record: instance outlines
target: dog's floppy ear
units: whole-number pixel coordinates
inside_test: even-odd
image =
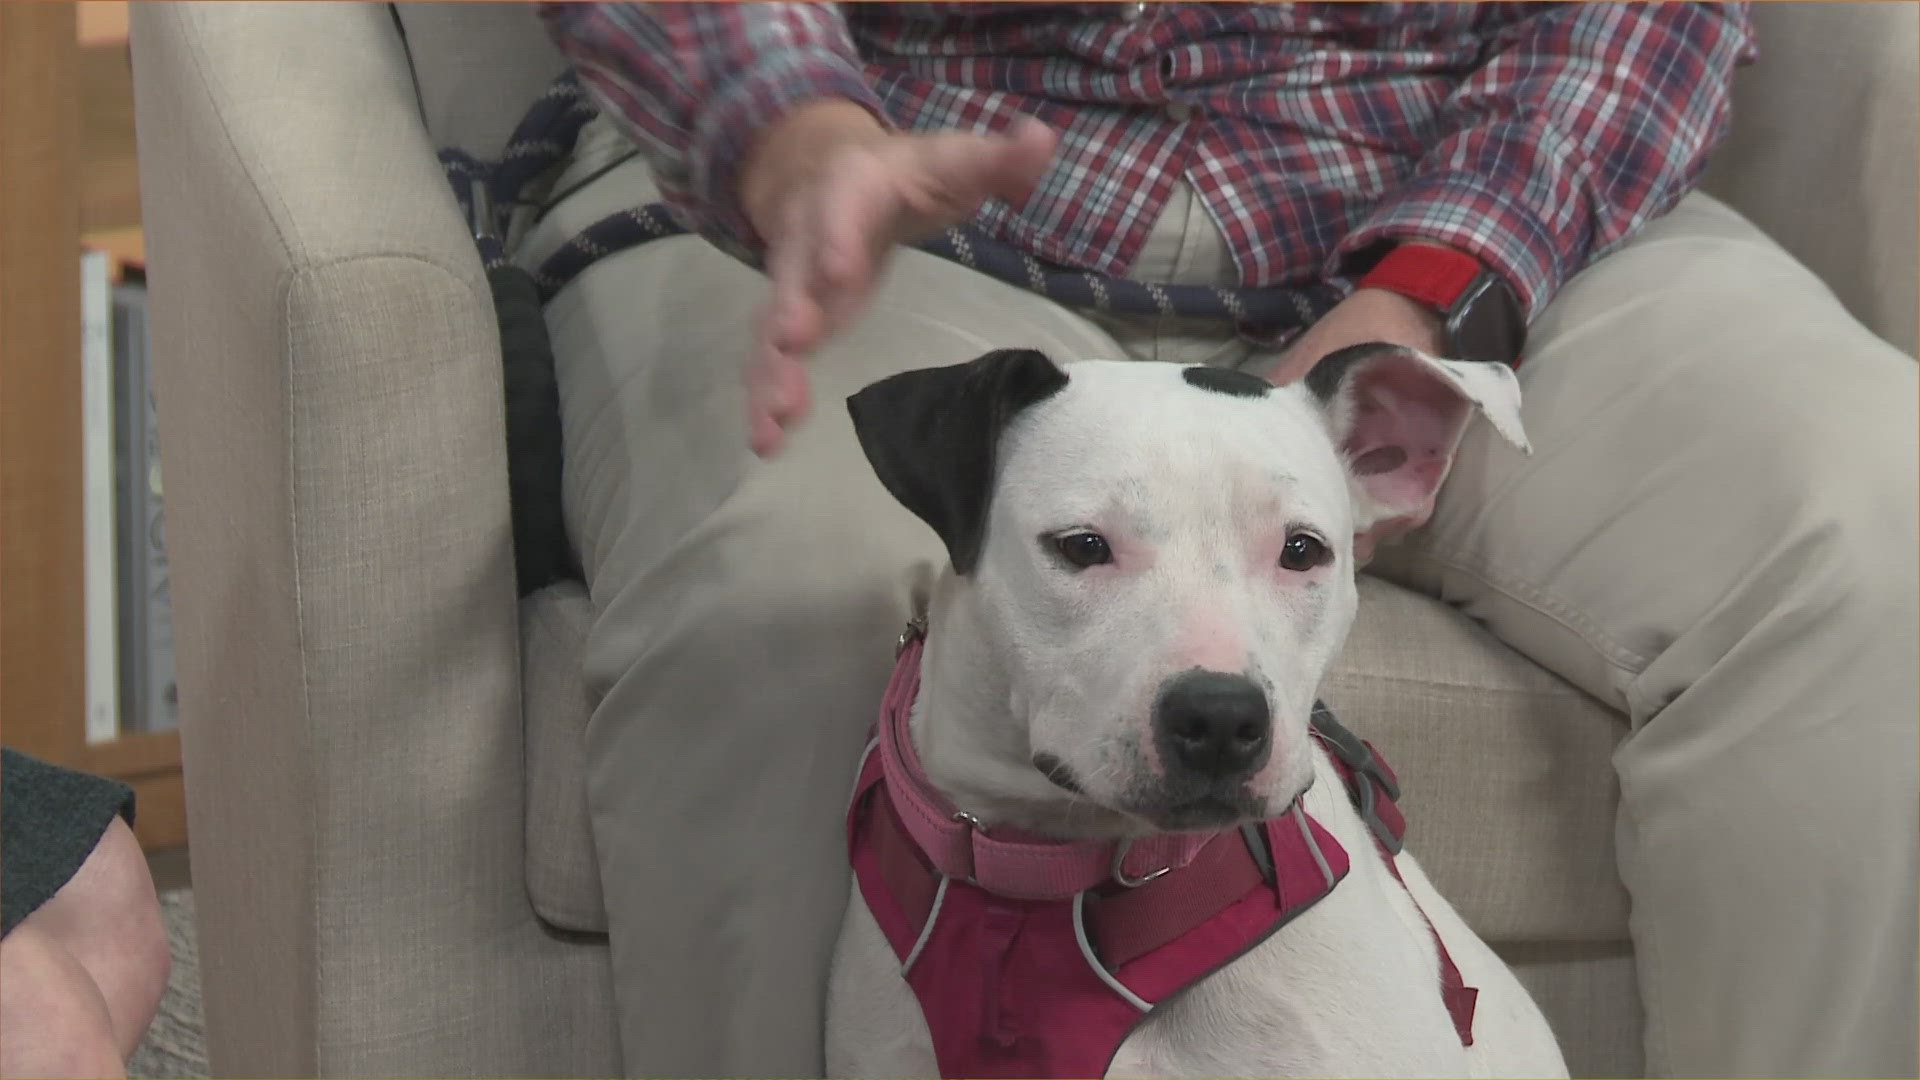
[[[994,478],[997,444],[1008,421],[1017,412],[1061,390],[1068,378],[1047,356],[1035,350],[999,350],[959,365],[903,372],[870,385],[849,397],[847,404],[861,447],[883,485],[907,508],[929,524],[944,541],[956,572],[970,573],[980,553]]]
[[[1450,467],[1461,437],[1476,408],[1505,440],[1524,452],[1531,452],[1521,424],[1519,386],[1512,371],[1500,364],[1439,359],[1414,349],[1385,343],[1369,343],[1338,350],[1320,361],[1305,380],[1327,416],[1330,432],[1348,467],[1353,502],[1356,556],[1366,560],[1378,542],[1424,523],[1431,514],[1435,496]]]

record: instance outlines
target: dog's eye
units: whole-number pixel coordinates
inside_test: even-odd
[[[1323,541],[1309,533],[1295,533],[1288,538],[1284,546],[1280,562],[1282,567],[1291,571],[1305,571],[1324,564],[1331,558],[1331,551]]]
[[[1053,538],[1053,545],[1063,559],[1076,568],[1085,568],[1112,562],[1112,554],[1107,541],[1095,532],[1073,532]]]

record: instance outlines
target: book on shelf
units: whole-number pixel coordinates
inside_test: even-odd
[[[125,733],[166,730],[178,725],[168,567],[165,545],[161,479],[146,319],[147,294],[137,266],[117,262],[100,250],[84,250],[82,256],[82,451],[85,608],[86,736],[89,743],[107,742]]]
[[[115,427],[114,418],[114,361],[112,345],[111,268],[107,254],[87,249],[81,254],[81,405],[84,611],[85,731],[89,744],[112,740],[119,732],[119,653],[118,642]]]
[[[159,451],[147,332],[147,292],[143,283],[130,281],[117,286],[112,294],[118,494],[118,573],[121,730],[156,731],[177,727],[178,713]]]

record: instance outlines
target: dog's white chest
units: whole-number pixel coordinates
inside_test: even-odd
[[[1306,1076],[1475,1075],[1470,1050],[1462,1047],[1439,993],[1439,958],[1431,930],[1407,892],[1387,870],[1359,818],[1348,808],[1340,778],[1323,756],[1306,808],[1347,850],[1352,869],[1331,894],[1234,963],[1164,1004],[1121,1046],[1108,1076]]]

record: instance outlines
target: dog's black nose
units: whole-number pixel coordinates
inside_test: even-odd
[[[1252,773],[1265,764],[1269,753],[1271,724],[1269,705],[1262,689],[1244,676],[1196,669],[1176,677],[1165,687],[1158,702],[1156,720],[1161,746],[1175,765],[1212,778],[1228,778]]]

